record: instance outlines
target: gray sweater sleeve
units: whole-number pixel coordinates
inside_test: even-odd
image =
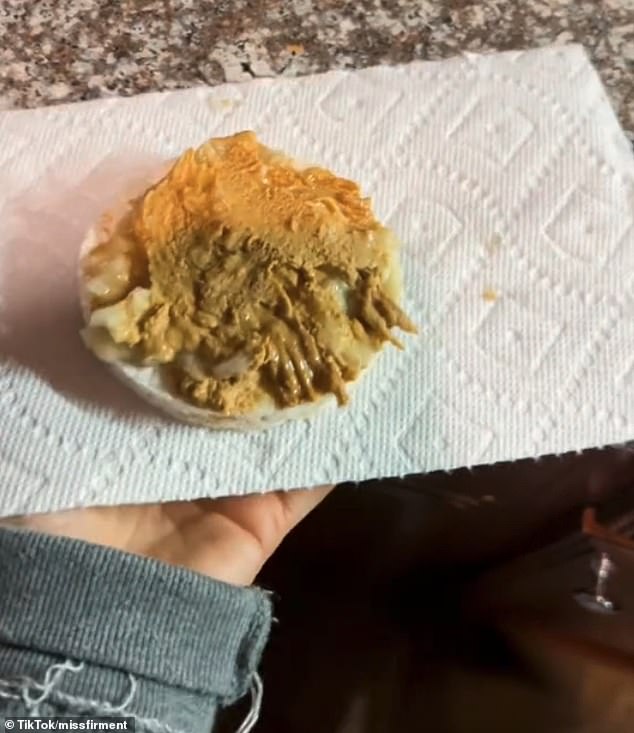
[[[184,569],[83,542],[31,532],[2,528],[0,532],[0,723],[8,716],[51,715],[134,715],[138,731],[169,733],[211,730],[217,707],[227,705],[248,693],[270,630],[271,606],[267,593],[258,589],[234,587]]]

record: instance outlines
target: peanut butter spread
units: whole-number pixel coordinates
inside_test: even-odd
[[[91,298],[90,344],[102,357],[106,340],[117,349],[116,356],[138,364],[160,365],[169,388],[193,404],[229,415],[241,415],[255,408],[268,395],[280,408],[313,401],[327,393],[334,393],[341,405],[347,401],[346,384],[356,379],[374,354],[388,341],[400,346],[390,331],[395,326],[412,333],[416,329],[399,307],[395,239],[373,216],[368,199],[361,198],[358,186],[319,167],[301,167],[260,144],[253,133],[248,132],[213,140],[182,155],[165,177],[130,205],[128,213],[84,260],[84,275]]]

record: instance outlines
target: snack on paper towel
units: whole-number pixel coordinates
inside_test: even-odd
[[[260,144],[253,133],[247,132],[211,140],[196,150],[187,150],[163,177],[119,212],[110,212],[84,242],[80,267],[81,295],[85,318],[84,341],[98,357],[113,364],[117,373],[151,401],[181,419],[212,427],[246,429],[308,416],[334,396],[340,406],[348,402],[348,385],[356,381],[386,341],[400,347],[392,328],[415,332],[415,327],[399,307],[401,285],[396,237],[375,219],[368,200],[361,198],[358,186],[319,167],[304,167]]]

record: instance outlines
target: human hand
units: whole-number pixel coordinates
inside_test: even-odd
[[[1,521],[4,525],[21,527],[50,534],[66,536],[179,565],[221,581],[239,585],[251,585],[262,566],[294,526],[300,521],[333,489],[332,485],[315,488],[217,499],[201,499],[196,501],[77,509],[54,513],[17,517]]]

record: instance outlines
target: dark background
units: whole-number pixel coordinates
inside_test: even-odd
[[[620,555],[609,591],[622,610],[613,616],[596,615],[580,607],[573,598],[577,590],[593,587],[593,564],[601,547],[581,530],[584,507],[595,506],[602,522],[619,530],[622,537],[634,537],[634,452],[627,449],[610,449],[506,464],[339,488],[291,535],[260,576],[261,583],[277,592],[276,623],[264,663],[265,703],[258,731],[281,733],[377,733],[412,730],[437,733],[524,732],[617,733],[631,731],[634,719],[634,550]],[[228,714],[226,731],[236,730],[243,707]]]

